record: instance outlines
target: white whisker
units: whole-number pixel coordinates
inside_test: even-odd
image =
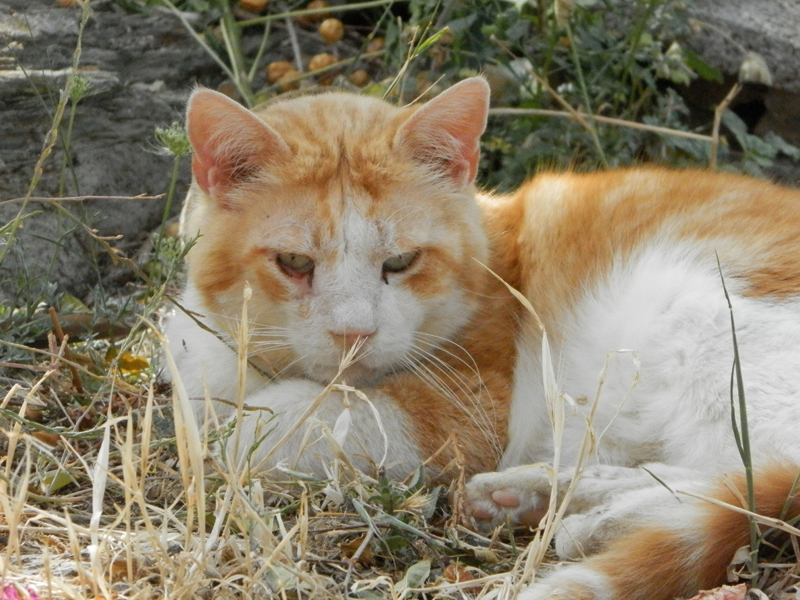
[[[463,360],[456,358],[471,369],[477,378],[477,393],[473,384],[469,378],[428,350],[415,346],[409,356],[403,361],[411,371],[446,398],[456,407],[475,421],[479,429],[491,441],[498,453],[503,452],[497,441],[495,424],[491,421],[479,397],[481,393],[487,393],[486,389],[481,380],[479,373]],[[471,407],[466,404],[463,399],[467,399]],[[452,384],[449,386],[447,380]]]

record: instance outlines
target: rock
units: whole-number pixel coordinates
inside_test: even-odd
[[[746,51],[756,52],[765,60],[772,76],[772,87],[800,94],[800,3],[796,0],[693,0],[689,5],[689,13],[700,25],[699,31],[689,43],[708,62],[726,73],[737,74]]]
[[[694,0],[689,7],[689,13],[696,22],[696,34],[688,41],[691,48],[697,52],[710,64],[716,67],[728,76],[723,86],[705,86],[705,100],[698,103],[711,107],[722,99],[736,79],[743,61],[748,52],[755,52],[764,60],[771,76],[771,86],[752,86],[744,91],[734,103],[734,107],[756,102],[758,114],[751,124],[756,133],[763,135],[770,131],[775,132],[794,145],[800,145],[800,32],[800,3],[796,0]]]
[[[173,157],[156,154],[154,128],[183,120],[184,104],[194,83],[214,84],[220,80],[218,67],[171,12],[160,10],[130,15],[110,0],[94,0],[84,33],[79,73],[89,81],[91,94],[78,103],[69,146],[69,166],[65,169],[64,141],[71,110],[67,107],[56,146],[47,161],[33,196],[50,198],[57,196],[61,184],[66,195],[117,196],[155,195],[167,192],[173,167]],[[15,217],[22,203],[9,201],[26,196],[60,95],[70,74],[81,16],[81,8],[57,8],[52,0],[0,0],[0,112],[3,116],[0,143],[0,227]],[[25,220],[0,267],[0,300],[21,302],[37,298],[43,291],[47,297],[57,288],[83,298],[99,278],[108,258],[76,223],[47,203],[29,202],[24,213],[39,213]],[[142,241],[143,232],[154,229],[161,221],[165,200],[93,200],[63,204],[104,236],[123,236],[115,244],[128,254]],[[177,211],[190,179],[189,161],[184,157],[173,210]]]

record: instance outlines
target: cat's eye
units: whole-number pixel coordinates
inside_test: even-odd
[[[389,258],[385,260],[382,266],[383,272],[388,272],[395,273],[403,271],[410,267],[418,255],[418,251],[409,251]]]
[[[308,256],[300,254],[290,253],[279,253],[277,256],[277,261],[280,266],[291,275],[306,275],[311,273],[314,268],[314,261]]]

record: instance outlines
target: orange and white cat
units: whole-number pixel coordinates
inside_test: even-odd
[[[166,326],[172,353],[201,420],[212,403],[218,418],[233,418],[238,385],[235,343],[246,282],[253,290],[248,306],[249,359],[243,428],[250,463],[325,474],[337,443],[362,468],[382,467],[401,477],[438,451],[432,465],[444,472],[459,452],[469,474],[504,469],[475,476],[468,485],[468,508],[474,518],[488,523],[536,520],[548,504],[551,483],[546,466],[554,458],[553,431],[545,388],[552,388],[538,323],[483,265],[528,297],[548,334],[557,384],[567,402],[558,478],[561,491],[568,486],[587,426],[593,429],[596,446],[555,541],[563,558],[592,557],[560,567],[522,592],[523,599],[669,599],[720,583],[736,550],[749,542],[746,516],[673,491],[689,491],[741,505],[732,487],[743,489],[743,469],[731,423],[732,329],[720,269],[733,304],[746,398],[759,513],[775,517],[800,513],[795,483],[800,461],[800,193],[740,176],[650,168],[580,175],[571,173],[538,175],[509,197],[477,193],[473,184],[488,107],[488,85],[478,77],[460,83],[424,105],[399,108],[369,97],[334,93],[276,101],[253,113],[214,91],[196,91],[187,114],[195,180],[184,212],[183,235],[200,238],[188,254],[189,276],[183,301],[217,337],[179,311]],[[308,421],[274,452],[271,444],[289,432],[335,377],[364,393],[366,398],[334,387]],[[352,349],[356,360],[340,373],[341,356]]]

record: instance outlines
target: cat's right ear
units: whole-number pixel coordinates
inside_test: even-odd
[[[490,88],[482,77],[473,77],[458,83],[429,101],[416,111],[399,129],[395,137],[395,145],[406,150],[417,160],[430,167],[460,188],[471,184],[476,176],[480,151],[479,146],[480,137],[485,129],[488,115]]]
[[[187,110],[187,134],[194,151],[192,163],[193,174],[197,183],[204,192],[219,203],[222,207],[229,208],[228,197],[230,190],[266,163],[290,155],[290,149],[280,135],[251,112],[221,93],[201,88],[191,95]]]

